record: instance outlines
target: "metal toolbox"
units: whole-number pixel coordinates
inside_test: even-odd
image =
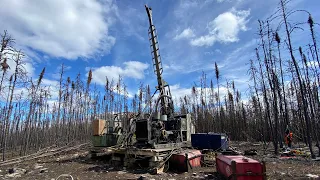
[[[192,145],[194,148],[201,149],[208,149],[216,151],[219,150],[224,150],[228,149],[228,145],[227,136],[224,134],[216,134],[210,133],[212,134],[202,133],[199,133],[195,134],[191,134],[191,139]]]

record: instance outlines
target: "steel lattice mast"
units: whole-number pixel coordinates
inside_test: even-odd
[[[145,5],[145,6],[148,16],[150,28],[149,26],[149,38],[152,57],[154,72],[156,74],[157,78],[158,86],[155,88],[160,91],[161,104],[160,113],[168,116],[169,117],[173,116],[174,110],[173,101],[172,103],[170,88],[168,84],[162,77],[163,70],[162,65],[159,49],[159,44],[157,40],[157,34],[155,26],[153,25],[152,16],[152,9]]]

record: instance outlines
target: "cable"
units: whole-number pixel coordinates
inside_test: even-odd
[[[56,180],[57,180],[61,177],[70,177],[71,179],[72,180],[73,180],[73,177],[69,174],[62,174],[58,176]]]

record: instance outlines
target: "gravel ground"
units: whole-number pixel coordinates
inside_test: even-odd
[[[0,179],[12,179],[35,180],[71,179],[71,177],[78,180],[103,179],[169,179],[173,180],[186,179],[219,179],[214,167],[203,167],[195,169],[193,172],[185,173],[166,172],[159,175],[152,175],[141,169],[130,170],[122,167],[112,167],[108,162],[108,158],[102,157],[95,159],[88,158],[88,149],[84,148],[57,155],[35,160],[26,161],[18,164],[5,166],[0,166]],[[262,160],[266,161],[268,179],[308,179],[308,176],[313,177],[320,176],[320,161],[316,161],[306,158],[280,159],[280,156],[274,156],[272,153],[271,146],[267,149],[265,154],[262,156],[263,149],[261,144],[241,142],[234,142],[230,144],[242,153],[243,151],[254,148],[258,151],[258,155],[252,156],[247,156],[258,160]],[[14,168],[16,173],[10,174],[8,170]],[[65,175],[65,177],[57,178],[61,175]]]

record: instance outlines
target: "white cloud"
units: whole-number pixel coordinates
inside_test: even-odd
[[[15,87],[14,93],[13,96],[13,102],[20,100],[20,98],[23,99],[23,100],[28,98],[28,89],[25,87]],[[3,102],[7,101],[8,99],[9,89],[8,87],[4,87],[1,91],[0,101]]]
[[[106,0],[102,2],[97,0],[53,0],[32,1],[16,0],[0,0],[0,25],[0,31],[7,29],[10,34],[17,40],[17,43],[26,49],[31,48],[45,53],[55,57],[62,57],[70,59],[75,59],[79,57],[89,57],[104,52],[108,52],[115,42],[115,38],[108,34],[108,30],[113,21],[112,15],[116,7],[110,0]]]
[[[48,99],[53,100],[58,100],[59,94],[59,87],[58,86],[54,86],[50,85],[52,86],[48,87],[50,91],[50,98]]]
[[[144,77],[144,71],[148,68],[148,64],[143,63],[136,61],[128,61],[123,63],[125,67],[113,66],[104,66],[97,68],[93,68],[92,73],[92,82],[94,82],[100,85],[105,85],[106,79],[107,76],[109,80],[113,79],[115,80],[119,78],[119,74],[123,78],[143,79]]]
[[[170,91],[171,89],[172,96],[174,103],[179,104],[180,98],[184,98],[185,96],[190,97],[192,94],[192,88],[181,88],[179,84],[175,84],[175,85],[170,86]],[[220,85],[219,90],[219,94],[221,101],[227,93],[228,91],[226,87],[221,87]],[[209,95],[211,91],[211,89],[210,88],[206,88],[202,90],[204,91],[203,92],[207,91],[206,92],[207,96],[207,101],[208,103],[210,98]],[[196,87],[196,91],[200,92],[201,91],[201,87]],[[218,92],[218,88],[214,88],[213,90],[214,92]]]
[[[202,36],[198,38],[194,39],[190,42],[192,44],[190,45],[197,46],[212,46],[216,41],[217,40],[215,36],[213,35],[204,35],[206,36]]]
[[[57,80],[52,80],[43,78],[42,81],[42,85],[46,86],[57,87],[58,87],[59,83]]]
[[[318,67],[319,65],[320,64],[316,61],[309,61],[308,63],[307,61],[307,66],[310,67]]]
[[[28,77],[32,77],[34,74],[34,70],[35,70],[33,66],[30,62],[25,62],[22,66],[22,67],[25,71],[26,72]],[[14,74],[15,70],[16,64],[12,59],[8,59],[8,61],[7,62],[10,68],[9,70],[8,68],[8,74],[9,76],[13,74]]]
[[[250,10],[244,11],[236,11],[235,9],[232,9],[232,10],[221,14],[216,17],[213,21],[209,22],[208,27],[209,33],[206,35],[193,39],[190,43],[191,45],[196,46],[211,46],[216,42],[228,43],[229,42],[235,42],[239,40],[238,36],[240,31],[246,31],[247,29],[246,24],[248,21],[247,19],[250,14]]]
[[[170,90],[172,94],[172,99],[173,97],[174,101],[179,101],[179,99],[184,97],[185,96],[190,96],[191,94],[191,88],[184,88],[180,87],[180,85],[179,84],[175,84],[175,85],[170,86]]]
[[[192,29],[188,28],[186,29],[185,29],[179,34],[174,37],[175,40],[184,39],[189,39],[195,36]]]
[[[4,52],[4,56],[2,57],[6,57],[7,61],[7,63],[9,66],[8,70],[7,71],[7,76],[11,76],[15,72],[16,68],[16,63],[15,61],[18,55],[18,53],[16,52],[11,52],[7,54],[8,53]],[[28,57],[23,56],[21,60],[21,63],[20,68],[24,70],[24,71],[28,77],[32,77],[34,74],[34,72],[35,68],[34,68],[32,63]]]
[[[58,99],[59,91],[59,82],[57,81],[44,78],[43,78],[40,86],[46,90],[50,89],[50,95],[49,100],[51,101],[55,101]],[[22,85],[18,85],[17,87],[16,85],[14,92],[13,101],[25,100],[30,98],[28,88]],[[9,91],[8,87],[4,87],[2,90],[0,98],[0,101],[5,101]],[[38,81],[38,79],[34,79],[33,81],[34,83]]]
[[[32,63],[30,62],[26,62],[23,66],[27,73],[27,76],[32,77],[33,77],[35,68],[34,68]]]

